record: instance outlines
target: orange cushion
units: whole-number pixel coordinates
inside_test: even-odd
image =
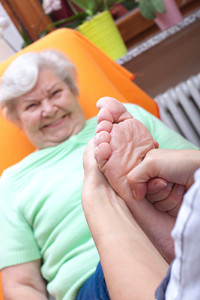
[[[2,290],[1,285],[1,272],[0,274],[0,300],[3,300]]]
[[[56,49],[63,51],[76,66],[78,73],[78,83],[80,91],[80,102],[86,117],[88,118],[97,115],[96,102],[100,97],[107,96],[112,96],[123,102],[130,102],[138,104],[156,116],[158,116],[158,109],[156,103],[146,94],[132,82],[134,75],[121,66],[116,63],[79,33],[71,29],[63,28],[54,31],[46,36],[27,47],[0,64],[0,77],[11,61],[20,54],[30,51],[38,51],[49,48]],[[0,174],[6,168],[19,161],[35,149],[22,132],[6,121],[0,116]]]

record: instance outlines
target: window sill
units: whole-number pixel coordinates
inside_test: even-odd
[[[160,31],[158,27],[155,24],[153,20],[148,20],[143,17],[140,12],[139,9],[133,9],[135,10],[131,11],[117,20],[116,19],[116,24],[128,49],[128,50],[144,40],[149,38]],[[180,8],[181,12],[183,16],[184,17],[190,14],[200,7],[200,1],[198,0],[187,0],[185,4],[181,7],[182,0],[176,0],[177,3]]]

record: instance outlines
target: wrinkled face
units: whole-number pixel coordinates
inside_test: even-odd
[[[23,129],[29,139],[37,148],[41,149],[57,145],[69,138],[69,137],[78,133],[82,128],[85,122],[84,114],[76,98],[67,85],[62,81],[49,69],[42,69],[39,74],[38,80],[35,86],[31,91],[17,99],[16,109],[18,114],[19,120],[18,126]]]

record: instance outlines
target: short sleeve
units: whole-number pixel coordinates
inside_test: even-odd
[[[198,149],[198,147],[191,143],[181,135],[168,127],[159,119],[148,112],[142,108],[136,105],[130,104],[125,104],[125,105],[127,109],[133,116],[135,118],[142,122],[148,129],[152,135],[154,140],[158,142],[159,144],[159,148],[164,149]]]
[[[4,173],[0,179],[0,246],[0,269],[9,266],[27,262],[41,258],[40,252],[34,237],[32,229],[20,213],[18,207],[17,198],[13,191],[13,184]]]

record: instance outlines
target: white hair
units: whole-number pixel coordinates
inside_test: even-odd
[[[15,114],[14,110],[16,103],[16,99],[32,90],[36,83],[38,78],[39,72],[42,68],[47,68],[53,71],[60,79],[66,83],[74,95],[78,95],[78,89],[76,83],[76,70],[74,65],[67,58],[64,54],[56,50],[44,50],[40,52],[30,52],[17,57],[8,67],[1,78],[0,85],[0,105],[5,113],[4,113],[8,118],[8,114]]]

